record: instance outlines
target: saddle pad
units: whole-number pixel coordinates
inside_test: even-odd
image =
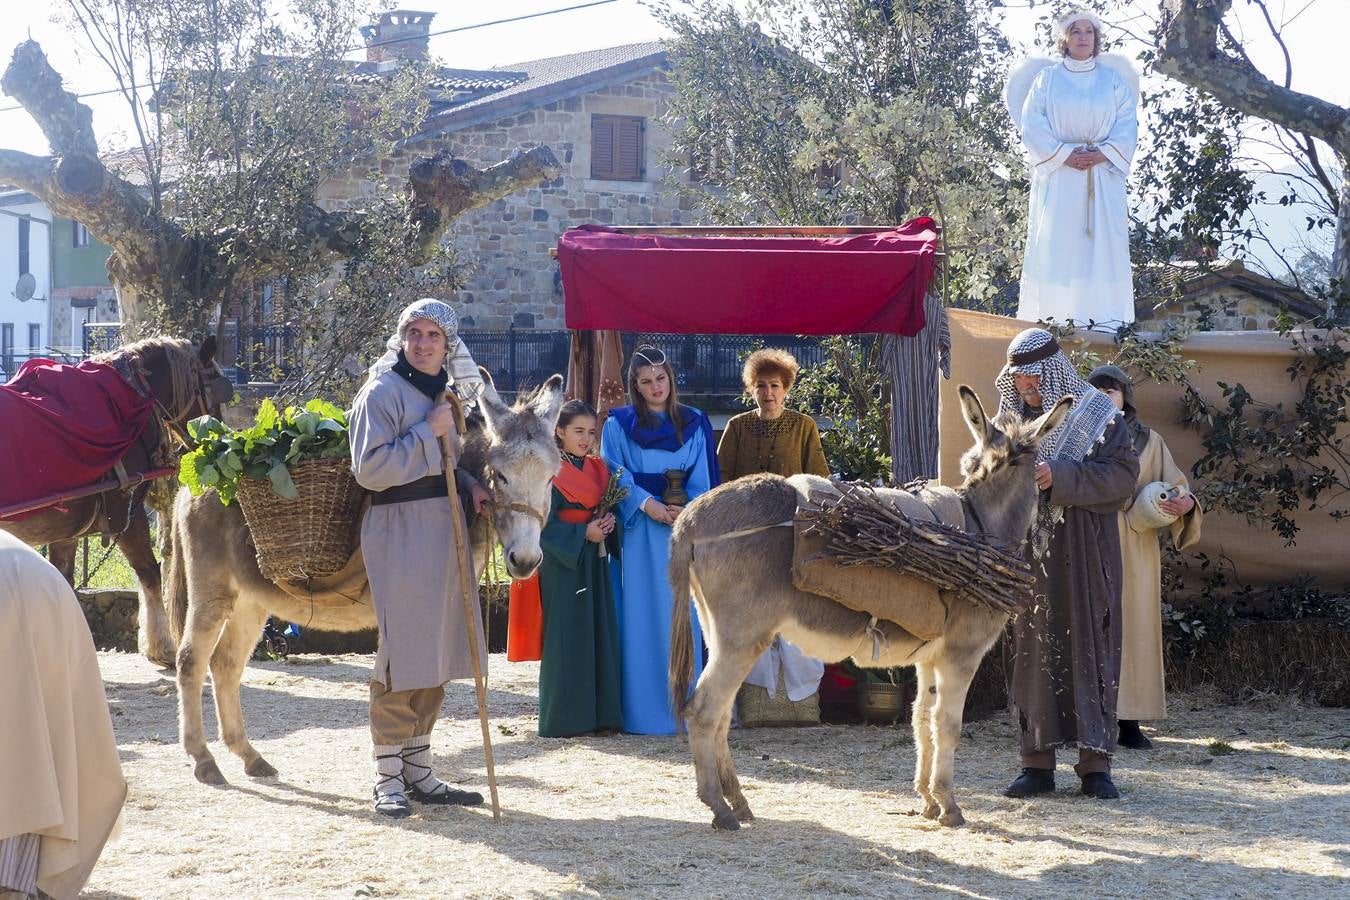
[[[803,518],[800,511],[794,520],[793,582],[798,589],[829,598],[851,609],[894,622],[921,640],[933,640],[944,634],[948,611],[947,603],[936,585],[887,566],[841,565],[831,557],[825,538],[805,534]],[[948,489],[926,489],[918,495],[902,490],[879,490],[876,495],[900,508],[909,517],[937,518],[949,524],[964,526],[959,496]],[[805,494],[813,498],[838,492],[821,480],[813,480]]]
[[[140,395],[111,365],[86,361],[74,367],[42,358],[27,360],[8,384],[0,385],[0,469],[7,475],[0,479],[0,509],[93,484],[105,476],[133,445],[149,423],[153,401]]]

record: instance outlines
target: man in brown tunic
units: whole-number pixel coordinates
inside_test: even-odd
[[[1055,749],[1077,747],[1082,794],[1105,800],[1119,797],[1110,775],[1110,759],[1117,742],[1116,707],[1121,649],[1121,599],[1122,565],[1117,526],[1117,512],[1132,495],[1139,463],[1129,433],[1113,401],[1081,378],[1048,330],[1028,328],[1010,343],[1007,363],[997,380],[1001,410],[1032,419],[1067,394],[1077,398],[1066,420],[1039,446],[1036,476],[1041,497],[1028,548],[1037,578],[1037,604],[1013,620],[1010,696],[1019,727],[1022,773],[1004,793],[1019,798],[1054,791]]]

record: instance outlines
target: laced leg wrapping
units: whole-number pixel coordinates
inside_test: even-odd
[[[390,816],[403,816],[408,814],[409,810],[402,755],[402,748],[398,746],[377,745],[373,748],[376,767],[376,780],[373,792],[376,811]]]
[[[425,794],[434,794],[449,786],[432,775],[430,744],[430,735],[411,737],[401,748],[401,775],[406,784]]]
[[[482,794],[465,791],[454,788],[432,775],[430,743],[430,734],[413,737],[405,742],[402,749],[402,778],[413,798],[425,803],[464,805],[477,805],[483,802]]]

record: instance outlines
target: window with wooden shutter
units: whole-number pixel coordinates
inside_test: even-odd
[[[595,179],[634,181],[644,180],[645,174],[644,145],[645,141],[645,120],[641,117],[604,115],[593,115],[591,125],[591,177]]]

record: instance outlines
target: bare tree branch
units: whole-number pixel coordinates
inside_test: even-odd
[[[1350,109],[1276,84],[1255,68],[1245,55],[1235,56],[1220,49],[1219,36],[1233,0],[1161,0],[1163,19],[1158,35],[1157,69],[1173,78],[1209,94],[1222,103],[1245,114],[1260,118],[1300,135],[1310,147],[1314,138],[1324,141],[1335,152],[1344,172],[1350,172]],[[1343,178],[1339,196],[1331,201],[1337,212],[1337,227],[1332,269],[1332,308],[1339,309],[1350,305],[1350,178]],[[1320,169],[1320,162],[1313,158],[1313,165]]]
[[[23,189],[38,196],[44,195],[50,188],[53,167],[55,162],[52,158],[35,156],[18,151],[0,149],[0,184],[9,184]]]
[[[62,86],[61,77],[50,65],[37,42],[29,39],[16,47],[10,64],[0,82],[0,87],[26,109],[43,131],[54,153],[62,156],[75,153],[97,156],[97,145],[92,126],[92,111]]]
[[[414,216],[418,230],[422,257],[429,255],[448,223],[458,215],[508,196],[524,187],[557,178],[562,172],[561,164],[548,146],[539,146],[526,151],[516,151],[507,160],[483,170],[478,170],[444,152],[418,159],[410,168],[409,181],[414,199]]]
[[[1350,110],[1330,102],[1277,85],[1245,60],[1223,52],[1218,45],[1218,36],[1223,17],[1231,7],[1231,0],[1163,0],[1164,26],[1160,33],[1158,68],[1165,74],[1212,95],[1221,102],[1250,115],[1260,117],[1295,131],[1318,137],[1341,153],[1350,152]]]

